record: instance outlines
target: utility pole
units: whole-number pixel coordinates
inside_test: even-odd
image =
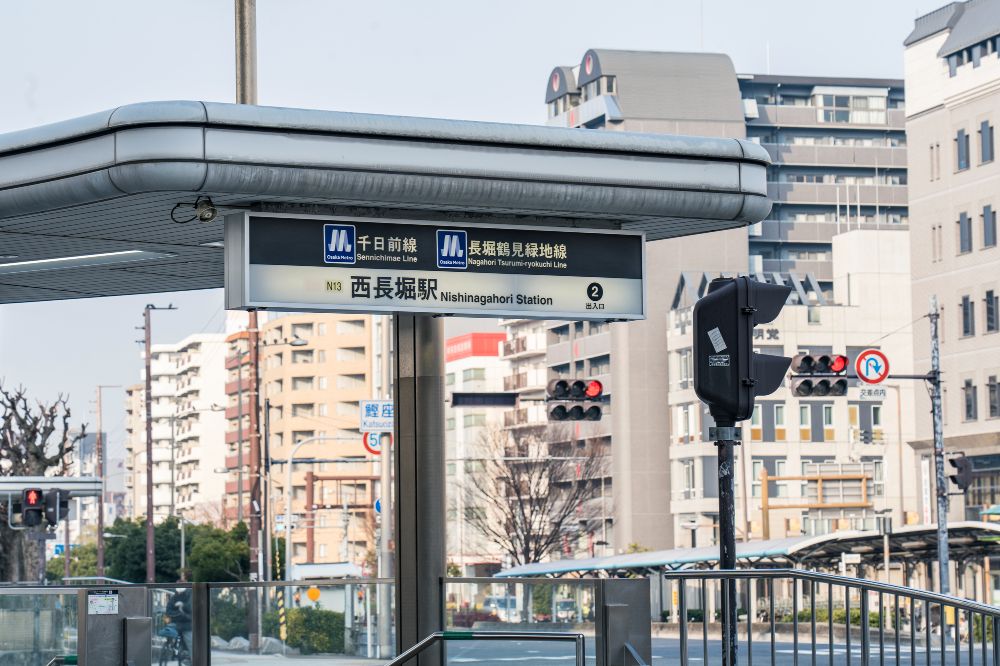
[[[170,457],[171,481],[170,504],[169,516],[176,516],[176,454],[175,417],[174,413],[169,415],[170,429]]]
[[[252,579],[259,577],[261,517],[261,484],[260,479],[261,461],[260,431],[258,426],[259,404],[258,380],[259,376],[258,319],[256,311],[250,311],[248,315],[251,402],[250,407],[250,474],[251,478],[250,499],[251,505],[249,530],[250,544],[250,570]],[[236,100],[238,104],[257,105],[256,13],[256,0],[234,0],[235,26]],[[259,600],[256,594],[251,596],[251,606],[248,615],[251,620],[249,629],[250,651],[257,652],[259,642],[259,629],[257,623]],[[242,479],[239,490],[242,494]],[[242,477],[242,465],[239,472]]]
[[[735,422],[727,422],[717,419],[717,427],[712,429],[717,449],[719,492],[719,521],[720,555],[719,568],[723,570],[734,570],[736,566],[735,515],[735,496],[734,481],[735,473],[734,448],[741,438],[740,429],[735,427]],[[724,666],[737,666],[738,638],[736,583],[735,578],[724,579],[723,598],[723,639],[722,652]]]
[[[102,486],[98,501],[97,534],[97,552],[96,575],[103,576],[105,572],[104,514],[105,510],[104,506],[106,490],[106,471],[102,424],[102,390],[106,388],[118,388],[118,385],[97,385],[96,390],[97,430],[96,435],[96,473],[101,480]],[[68,563],[68,543],[66,547],[67,553],[66,557]]]
[[[244,460],[243,405],[243,376],[242,372],[244,353],[237,347],[238,398],[238,436],[237,466],[238,480],[237,496],[238,500],[237,511],[237,518],[238,522],[243,522],[244,518]]]
[[[145,423],[146,445],[146,496],[147,502],[146,527],[146,583],[155,583],[155,547],[154,524],[153,484],[153,441],[152,408],[151,340],[151,311],[156,310],[177,310],[171,303],[165,309],[148,303],[144,309],[143,329],[144,333],[145,381]]]
[[[929,379],[931,390],[937,505],[937,535],[939,594],[950,595],[949,570],[948,520],[949,502],[948,488],[944,465],[944,446],[941,389],[940,353],[939,344],[939,310],[936,296],[932,296],[928,316],[930,321],[931,369]]]

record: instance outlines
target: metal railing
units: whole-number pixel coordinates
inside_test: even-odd
[[[736,582],[739,662],[752,663],[835,664],[924,665],[1000,665],[1000,608],[972,601],[884,583],[806,571],[753,569],[730,571],[685,571],[663,572],[663,581],[672,586],[672,609],[665,615],[673,618],[678,639],[676,654],[658,654],[686,666],[694,659],[703,663],[721,662],[714,637],[727,635],[727,615],[720,610],[731,600],[725,599],[729,581]],[[695,646],[700,636],[701,651]]]
[[[453,630],[433,633],[416,644],[385,665],[386,666],[400,666],[422,653],[432,646],[440,642],[461,640],[494,641],[573,641],[575,649],[575,666],[585,666],[586,660],[584,638],[583,634],[560,632],[497,631],[459,631]]]

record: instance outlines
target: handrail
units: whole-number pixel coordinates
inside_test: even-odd
[[[889,594],[937,604],[941,604],[1000,618],[1000,608],[957,597],[870,580],[797,569],[775,568],[771,569],[740,569],[730,570],[708,569],[688,569],[665,571],[660,574],[666,579],[787,579],[792,578]],[[593,578],[477,578],[446,578],[445,583],[461,584],[466,583],[503,585],[508,584],[549,585],[592,583],[599,579]]]
[[[400,666],[424,651],[433,644],[451,640],[491,640],[558,641],[571,641],[575,642],[576,660],[576,666],[586,666],[584,636],[578,633],[554,632],[487,631],[461,630],[451,630],[432,633],[390,661],[384,666]]]

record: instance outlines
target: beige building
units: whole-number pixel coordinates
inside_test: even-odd
[[[374,544],[374,511],[376,467],[363,446],[359,428],[360,401],[371,397],[371,317],[364,315],[298,314],[273,317],[260,327],[261,414],[268,414],[260,429],[268,433],[262,445],[272,458],[268,503],[270,528],[280,537],[284,534],[286,462],[290,455],[312,461],[295,465],[292,480],[292,562],[298,564],[348,562],[362,566]],[[239,441],[243,441],[243,516],[248,521],[250,513],[249,443],[250,421],[249,372],[246,333],[230,334],[227,358],[227,449],[226,518],[233,521],[239,513]],[[296,444],[312,438],[317,439],[296,449]],[[239,404],[241,374],[243,406]],[[243,415],[241,439],[239,414]]]
[[[912,231],[913,315],[928,313],[932,296],[937,298],[940,317],[940,338],[945,446],[946,454],[964,453],[973,460],[974,483],[965,497],[952,497],[950,518],[979,520],[981,510],[1000,502],[1000,301],[1000,250],[997,246],[997,210],[1000,205],[1000,164],[996,161],[995,129],[1000,121],[1000,6],[994,2],[973,0],[951,3],[918,19],[905,42],[906,128],[910,151],[910,218]],[[917,391],[914,408],[923,522],[935,521],[935,493],[930,406],[926,391]],[[913,326],[916,371],[930,369],[929,325],[925,318]]]

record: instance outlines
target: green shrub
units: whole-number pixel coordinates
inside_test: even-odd
[[[345,626],[343,613],[311,607],[291,608],[286,611],[287,633],[287,646],[298,648],[303,655],[314,654],[343,654]],[[263,616],[263,629],[265,636],[280,637],[278,617],[277,611],[270,611]]]
[[[214,598],[211,602],[211,634],[219,636],[228,641],[237,636],[248,637],[247,619],[247,606],[242,601],[220,598]]]

